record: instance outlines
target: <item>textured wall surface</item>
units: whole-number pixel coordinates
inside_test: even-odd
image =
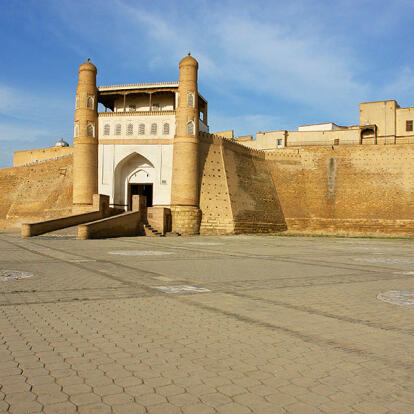
[[[397,234],[414,234],[414,145],[377,145],[371,146],[313,147],[294,149],[285,149],[266,154],[268,160],[287,224],[290,230],[307,230],[311,232],[322,232],[368,234],[374,233]]]
[[[69,155],[57,159],[42,161],[32,165],[0,169],[0,228],[17,228],[22,222],[33,222],[60,217],[71,214],[72,200],[72,168],[73,156]]]
[[[249,149],[228,140],[201,132],[199,148],[201,234],[223,234],[237,232],[264,232],[284,230],[286,225],[291,232],[350,234],[373,234],[414,235],[414,145],[397,145],[347,146],[323,147],[288,148],[266,153]],[[65,216],[71,213],[72,197],[72,155],[58,159],[44,161],[31,165],[0,170],[0,228],[18,227],[21,222],[31,222]]]
[[[15,167],[27,164],[68,155],[73,154],[73,147],[52,147],[40,149],[19,151],[14,152],[14,159],[13,166]]]
[[[270,169],[263,152],[255,151],[225,139],[208,134],[200,134],[200,170],[201,174],[200,209],[202,210],[201,233],[212,233],[271,232],[285,230],[285,223]]]

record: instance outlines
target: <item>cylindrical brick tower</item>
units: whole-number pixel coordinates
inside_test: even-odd
[[[74,213],[78,213],[90,210],[93,202],[93,195],[98,193],[98,126],[97,103],[97,91],[96,82],[97,68],[88,60],[79,67],[79,79],[76,92],[74,135],[73,187],[73,209]]]
[[[199,208],[199,186],[198,153],[199,114],[198,109],[198,89],[197,82],[198,62],[189,54],[179,62],[178,105],[176,111],[176,132],[174,140],[171,202],[172,224],[172,231],[184,234],[199,234],[201,212]]]

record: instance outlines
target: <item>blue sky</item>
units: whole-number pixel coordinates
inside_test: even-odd
[[[98,84],[108,84],[178,80],[178,62],[189,50],[199,62],[199,89],[209,102],[209,123],[211,131],[234,129],[237,135],[254,134],[259,131],[297,128],[301,124],[332,121],[341,124],[358,124],[358,102],[375,100],[396,99],[401,106],[414,106],[414,58],[412,42],[414,31],[414,2],[410,0],[294,0],[288,1],[236,0],[161,0],[155,1],[111,0],[69,0],[0,0],[0,159],[0,167],[11,166],[13,151],[52,146],[61,136],[72,144],[74,98],[78,66],[89,56],[98,69]]]

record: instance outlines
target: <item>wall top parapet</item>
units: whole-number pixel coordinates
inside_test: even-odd
[[[255,155],[261,158],[265,158],[266,152],[262,150],[247,147],[237,142],[236,140],[227,138],[221,136],[199,131],[199,138],[205,141],[209,139],[216,143],[228,145],[233,148],[237,151],[250,154]]]
[[[58,156],[47,158],[48,159],[38,160],[32,161],[27,163],[16,166],[8,167],[6,168],[16,168],[32,166],[46,163],[52,161],[62,159],[69,157],[73,157],[73,153],[68,153],[70,154],[66,154]],[[74,147],[69,147],[72,148]]]
[[[156,88],[160,88],[164,87],[169,88],[174,87],[178,88],[178,82],[155,82],[153,83],[139,83],[131,84],[109,85],[103,85],[98,87],[99,92],[100,91],[113,91],[118,90],[137,89]]]
[[[112,117],[121,116],[128,117],[134,116],[132,117],[141,116],[154,116],[171,115],[175,115],[177,111],[171,110],[167,110],[165,111],[139,111],[117,112],[100,112],[98,113],[98,117]]]

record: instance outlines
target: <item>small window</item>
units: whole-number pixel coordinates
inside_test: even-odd
[[[413,120],[407,120],[406,123],[406,131],[413,131]]]
[[[194,94],[192,93],[188,93],[187,96],[187,102],[188,106],[193,107],[194,107]]]
[[[278,148],[282,148],[283,146],[283,139],[277,139],[277,146]]]
[[[160,107],[159,103],[156,103],[152,104],[152,111],[160,111]]]
[[[144,135],[145,133],[145,124],[142,124],[142,122],[139,126],[139,132],[138,130],[139,135]]]
[[[93,109],[94,107],[94,101],[93,97],[89,96],[88,95],[87,102],[87,108],[89,109]]]
[[[110,134],[110,126],[109,124],[105,124],[104,127],[104,134],[105,136],[109,136]]]
[[[78,137],[79,135],[79,125],[77,124],[75,124],[74,129],[74,137]]]
[[[78,109],[79,107],[79,98],[80,97],[76,96],[75,103],[75,109]]]
[[[163,133],[164,135],[168,135],[170,130],[169,125],[169,123],[164,123],[163,126]]]
[[[135,112],[136,110],[136,105],[134,104],[130,104],[129,107],[129,112]]]
[[[195,122],[191,121],[187,123],[187,132],[186,130],[187,135],[194,135],[194,123]]]
[[[151,135],[156,135],[157,133],[157,125],[158,124],[154,123],[152,124],[151,125]]]
[[[121,135],[121,124],[116,124],[115,129],[115,135]]]
[[[127,135],[132,135],[133,133],[133,124],[131,123],[130,122],[127,126]]]
[[[94,128],[93,124],[88,124],[87,127],[87,136],[90,137],[94,137]]]

